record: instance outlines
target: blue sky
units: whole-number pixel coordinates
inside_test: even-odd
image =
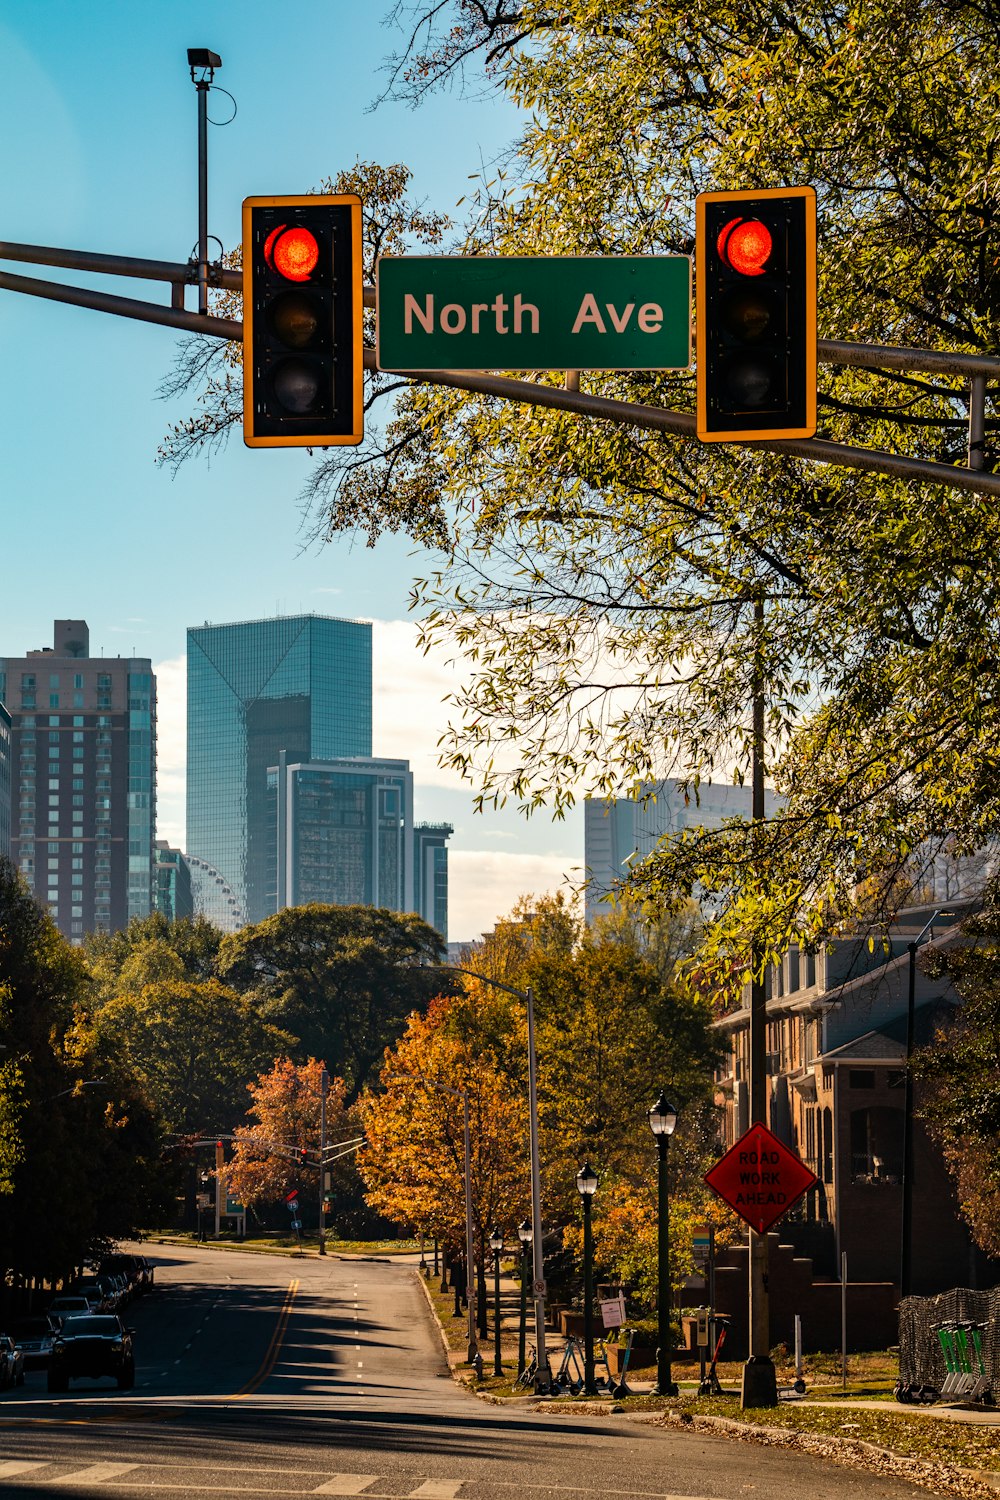
[[[185,414],[156,395],[179,338],[172,331],[0,290],[0,426],[3,520],[0,542],[0,654],[17,655],[49,642],[55,616],[88,619],[93,649],[151,656],[161,676],[161,835],[177,840],[183,833],[183,660],[186,626],[309,610],[376,621],[376,753],[408,756],[418,779],[417,816],[453,821],[451,938],[466,939],[492,924],[520,893],[552,888],[582,860],[582,820],[471,815],[471,794],[435,767],[434,743],[446,724],[447,667],[415,656],[406,608],[410,584],[425,560],[405,541],[387,539],[371,550],[344,537],[318,550],[305,546],[297,498],[309,459],[293,450],[247,450],[237,432],[221,456],[186,464],[175,479],[154,460],[170,419]],[[216,82],[234,95],[239,109],[231,126],[209,129],[209,229],[229,248],[239,241],[241,199],[253,194],[302,192],[360,158],[410,166],[415,194],[435,209],[451,213],[476,174],[518,133],[519,117],[503,100],[437,95],[415,112],[397,104],[370,108],[383,85],[382,63],[399,36],[383,24],[390,1],[309,0],[301,30],[285,21],[297,9],[259,0],[6,0],[0,8],[0,127],[5,144],[2,239],[176,261],[187,260],[197,236],[196,95],[186,64],[187,46],[208,46],[224,59]],[[90,278],[91,284],[147,300],[166,301],[164,286]],[[66,273],[5,263],[3,268],[50,279],[89,281]],[[225,120],[233,107],[223,94],[211,94],[210,114]]]

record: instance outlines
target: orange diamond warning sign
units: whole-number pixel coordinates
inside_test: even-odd
[[[795,1153],[785,1146],[762,1123],[754,1123],[705,1176],[704,1181],[739,1215],[758,1233],[764,1233],[807,1191],[818,1182],[818,1178]]]

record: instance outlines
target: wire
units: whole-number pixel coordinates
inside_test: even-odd
[[[234,97],[226,90],[217,85],[211,84],[209,91],[219,92],[226,95],[230,100],[233,106],[233,114],[225,121],[217,121],[207,116],[208,123],[218,126],[225,126],[231,123],[236,117],[238,111],[236,102]]]

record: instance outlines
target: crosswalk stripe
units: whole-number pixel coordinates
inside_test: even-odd
[[[67,1474],[56,1477],[49,1483],[74,1485],[79,1484],[98,1483],[122,1477],[138,1468],[137,1464],[125,1464],[104,1462],[93,1464]]]
[[[418,1496],[423,1500],[457,1500],[463,1481],[459,1480],[437,1480],[429,1479],[420,1484],[416,1489],[410,1492],[410,1500],[415,1500]]]
[[[355,1496],[360,1494],[380,1477],[376,1475],[350,1474],[337,1474],[310,1492],[314,1494],[323,1494],[339,1496]]]
[[[5,1478],[46,1467],[45,1461],[21,1461],[9,1460],[0,1462],[0,1478]]]

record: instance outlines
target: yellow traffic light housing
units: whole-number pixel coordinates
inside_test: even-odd
[[[813,436],[816,429],[816,198],[811,187],[701,194],[696,201],[696,288],[697,434],[705,442]]]
[[[361,200],[355,194],[251,197],[243,203],[243,321],[244,441],[249,447],[355,445],[363,439],[363,317]]]

